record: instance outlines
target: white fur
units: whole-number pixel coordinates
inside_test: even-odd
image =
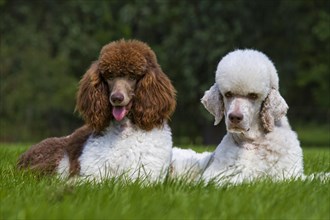
[[[68,153],[64,153],[64,155],[57,168],[57,173],[59,174],[60,178],[67,178],[69,175],[69,171],[70,165],[69,158],[67,154]]]
[[[171,131],[167,123],[161,128],[155,128],[150,131],[143,130],[132,124],[127,118],[120,122],[112,122],[110,126],[105,130],[101,136],[90,136],[83,149],[82,154],[79,159],[81,169],[80,176],[89,180],[100,181],[109,178],[116,177],[120,177],[131,180],[135,180],[139,178],[143,180],[152,181],[162,180],[167,173],[171,158],[172,140]]]
[[[213,162],[207,168],[201,177],[207,181],[214,179],[221,182],[240,183],[244,181],[250,181],[257,178],[266,177],[273,179],[280,179],[295,178],[303,175],[303,154],[296,133],[292,131],[285,115],[288,107],[278,91],[278,78],[276,70],[272,62],[263,53],[253,50],[237,50],[228,54],[219,62],[216,73],[216,83],[204,95],[202,102],[208,111],[215,116],[216,125],[224,117],[228,133],[223,139],[216,149]],[[266,98],[270,101],[268,106],[267,113],[270,118],[270,132],[265,132],[260,116],[261,109]],[[229,118],[229,114],[241,114],[243,117],[239,123],[233,123]],[[257,94],[257,99],[248,98],[251,93]],[[228,92],[233,95],[227,97]]]
[[[213,153],[209,152],[198,153],[190,149],[182,149],[174,147],[172,151],[171,173],[172,178],[173,177],[177,177],[187,179],[195,179],[199,177],[206,168],[208,164],[208,162],[212,154]]]
[[[240,183],[244,181],[250,181],[255,179],[264,177],[273,179],[274,180],[280,180],[290,178],[295,178],[300,177],[303,173],[302,151],[300,147],[295,133],[286,127],[276,127],[273,132],[268,133],[268,134],[252,143],[246,143],[247,147],[243,145],[241,146],[236,142],[233,134],[229,133],[226,135],[216,149],[215,153],[214,160],[206,170],[203,175],[203,179],[208,180],[214,179],[221,182]]]

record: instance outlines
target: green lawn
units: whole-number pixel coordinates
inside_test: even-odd
[[[100,185],[83,184],[75,185],[62,182],[53,177],[39,177],[30,173],[20,172],[15,169],[15,163],[18,156],[28,147],[24,144],[11,145],[5,144],[0,144],[0,170],[1,180],[0,184],[1,212],[0,219],[330,219],[330,186],[329,181],[325,183],[318,180],[310,181],[291,181],[276,183],[265,181],[231,187],[218,188],[213,185],[204,186],[200,184],[193,184],[182,181],[168,181],[143,188],[138,182],[124,185],[121,181],[110,180]],[[307,174],[314,172],[330,171],[330,148],[305,148],[304,152],[305,168]],[[195,147],[200,151],[201,147]]]

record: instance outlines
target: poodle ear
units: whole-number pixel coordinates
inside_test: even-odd
[[[224,105],[222,96],[216,83],[206,91],[201,101],[205,108],[215,117],[215,121],[214,125],[216,125],[220,123],[224,114]]]
[[[165,121],[170,119],[170,117],[173,113],[176,106],[176,92],[169,79],[161,70],[158,66],[154,68],[150,69],[138,83],[136,88],[134,102],[132,111],[133,113],[133,119],[136,124],[141,128],[145,130],[150,130],[155,127],[161,127]]]
[[[101,131],[108,126],[111,118],[111,107],[109,99],[109,94],[108,87],[106,83],[101,77],[98,70],[98,66],[97,62],[94,62],[84,75],[81,80],[79,84],[79,89],[77,95],[76,111],[80,113],[87,124],[88,124],[97,132]]]
[[[264,101],[260,112],[260,116],[262,124],[263,127],[266,132],[270,132],[273,130],[275,122],[279,121],[282,117],[286,115],[288,108],[288,106],[284,99],[277,90],[273,89],[272,89]]]

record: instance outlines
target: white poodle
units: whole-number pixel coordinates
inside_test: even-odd
[[[201,101],[205,107],[215,118],[215,126],[225,117],[227,133],[216,149],[212,157],[207,157],[200,164],[207,165],[201,177],[207,181],[212,180],[223,182],[238,183],[264,177],[276,180],[295,178],[303,175],[303,154],[296,133],[291,129],[286,116],[288,106],[282,97],[279,92],[279,79],[275,68],[272,62],[263,53],[253,50],[236,50],[228,54],[219,62],[216,73],[215,83],[205,94]]]
[[[208,166],[214,153],[208,152],[198,153],[191,149],[183,149],[175,147],[173,147],[172,150],[172,160],[170,168],[170,173],[171,177],[180,178],[178,179],[182,178],[188,180],[195,180],[201,177],[201,175],[205,170]]]

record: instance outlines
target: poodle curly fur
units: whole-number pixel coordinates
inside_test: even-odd
[[[207,180],[213,179],[224,180],[234,183],[238,183],[264,177],[275,179],[297,178],[303,174],[303,154],[296,133],[291,129],[286,116],[288,106],[282,97],[279,92],[279,79],[275,68],[273,64],[266,55],[258,51],[252,50],[237,50],[228,54],[219,62],[216,73],[215,84],[207,91],[202,99],[202,103],[209,112],[215,116],[215,124],[219,123],[224,116],[226,127],[228,132],[216,149],[213,161],[203,174],[203,178]]]
[[[181,156],[184,150],[175,149],[178,153],[172,157],[177,160],[172,163],[172,168],[178,174],[184,174],[189,169],[182,164],[193,164],[193,171],[206,181],[215,180],[221,183],[239,183],[265,177],[273,179],[285,179],[303,176],[303,154],[296,133],[291,129],[286,116],[288,106],[279,92],[279,80],[275,67],[266,55],[258,51],[246,49],[247,50],[236,50],[228,54],[219,62],[216,73],[215,83],[204,95],[201,101],[205,108],[214,116],[216,126],[224,117],[227,133],[213,153],[205,153],[203,158],[192,153],[186,152],[185,159]]]
[[[19,158],[18,164],[19,168],[27,168],[45,173],[57,173],[64,177],[78,175],[86,178],[99,180],[123,175],[132,179],[148,177],[153,180],[160,178],[166,173],[171,160],[172,144],[172,136],[171,131],[167,123],[175,109],[176,103],[176,92],[169,79],[163,72],[157,62],[156,55],[148,45],[136,40],[119,40],[108,44],[103,47],[97,61],[93,62],[80,81],[77,96],[76,110],[80,113],[86,124],[67,137],[47,139],[33,146]],[[116,79],[125,86],[118,86],[127,90],[127,94],[112,90]]]

